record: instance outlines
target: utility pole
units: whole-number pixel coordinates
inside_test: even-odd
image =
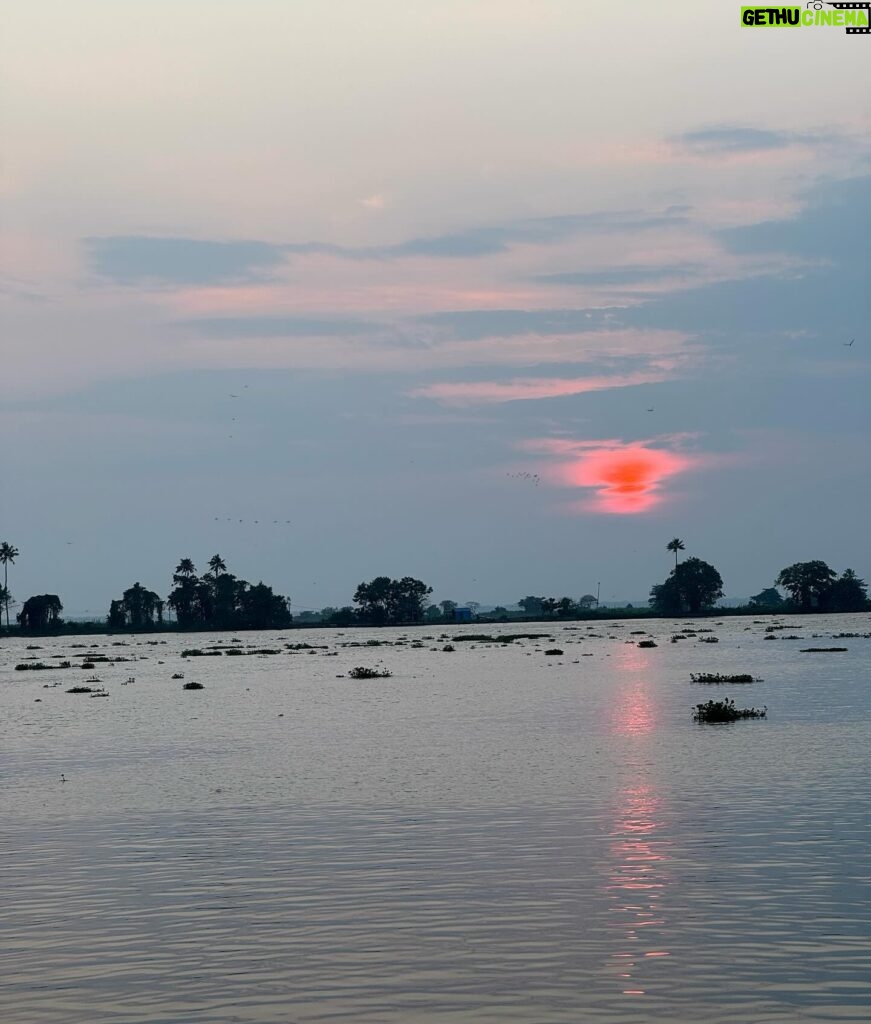
[[[598,611],[599,609],[599,599],[601,583],[597,581],[596,609]]]

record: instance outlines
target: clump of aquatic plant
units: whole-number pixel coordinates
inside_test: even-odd
[[[511,633],[494,635],[486,634],[467,634],[457,635],[451,638],[455,642],[508,643],[521,639],[551,639],[550,634],[538,633]]]
[[[553,648],[545,651],[544,654],[547,656],[560,656],[564,654],[564,651],[558,648]]]
[[[180,672],[177,672],[173,674],[171,678],[174,680],[179,680],[184,678],[184,673]]]
[[[445,644],[442,649],[443,652],[449,652],[447,653],[455,652],[456,648],[451,644]]]
[[[810,647],[812,648],[801,649],[799,653],[826,653],[845,652],[849,649],[845,647]]]
[[[183,685],[182,689],[187,690],[200,690],[204,689],[204,685],[198,682],[191,681],[193,682],[188,682]]]
[[[89,686],[74,686],[66,690],[67,693],[76,694],[81,694],[90,693],[94,692],[93,688]]]
[[[698,642],[706,643],[711,644],[720,642],[718,638],[713,636],[708,636],[704,637],[699,637]]]
[[[726,723],[744,719],[752,719],[765,718],[767,714],[767,708],[758,709],[754,707],[748,708],[737,708],[733,700],[728,697],[720,701],[709,700],[705,703],[696,705],[693,715],[694,721],[709,723]]]
[[[761,680],[755,679],[751,674],[731,674],[709,673],[694,673],[690,675],[693,683],[708,683],[712,684],[729,683],[750,683]]]
[[[351,678],[358,679],[366,679],[387,678],[392,675],[387,669],[381,670],[359,666],[350,670],[348,674]]]
[[[219,650],[210,650],[204,651],[200,649],[187,649],[182,651],[181,657],[223,656],[223,651]]]
[[[651,640],[645,640],[638,642],[637,646],[640,648],[654,648],[658,646],[655,641]]]
[[[56,665],[50,665],[39,661],[19,663],[15,667],[15,671],[42,671],[49,670],[66,669],[71,667],[71,662],[67,660],[63,660]]]

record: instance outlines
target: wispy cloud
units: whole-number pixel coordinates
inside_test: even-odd
[[[522,246],[552,246],[581,235],[630,233],[680,225],[686,220],[684,209],[676,208],[650,214],[640,210],[614,211],[520,219],[500,225],[475,226],[448,233],[414,237],[399,242],[375,245],[352,246],[320,241],[274,243],[257,240],[217,240],[141,235],[90,237],[83,240],[93,271],[100,277],[121,285],[141,284],[187,286],[263,280],[278,271],[290,257],[323,256],[352,261],[386,261],[407,258],[472,259],[503,254]],[[381,195],[362,200],[369,208],[378,209],[385,203]]]
[[[592,286],[629,286],[641,284],[655,283],[676,278],[686,278],[698,273],[699,266],[688,263],[677,263],[657,266],[642,266],[636,265],[616,266],[600,269],[539,275],[532,279],[542,284]]]
[[[498,403],[522,400],[548,399],[616,388],[628,387],[660,382],[666,379],[666,374],[659,372],[640,372],[632,375],[570,378],[520,378],[503,381],[442,382],[414,389],[407,393],[413,397],[423,397],[433,399],[448,405],[460,406],[484,403]]]
[[[286,316],[252,315],[252,316],[194,318],[177,322],[172,326],[182,327],[204,337],[228,339],[295,337],[336,337],[355,336],[373,332],[379,328],[379,323],[359,319]]]
[[[753,154],[790,149],[798,146],[814,148],[843,141],[842,136],[829,132],[800,132],[735,125],[715,125],[684,132],[670,137],[667,141],[674,147],[694,155],[716,157]]]
[[[216,241],[176,237],[131,236],[87,237],[84,242],[94,273],[116,284],[127,285],[153,284],[179,286],[242,282],[261,279],[277,269],[285,261],[281,247],[257,240]]]

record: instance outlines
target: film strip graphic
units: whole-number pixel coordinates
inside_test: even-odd
[[[869,27],[859,26],[847,26],[845,30],[847,34],[861,34],[866,35],[871,34],[871,0],[864,0],[864,2],[830,2],[826,5],[841,10],[864,10],[868,16]]]

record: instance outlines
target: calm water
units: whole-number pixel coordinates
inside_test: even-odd
[[[182,659],[182,649],[232,643],[229,635],[106,638],[6,641],[0,646],[2,889],[0,904],[0,1020],[7,1024],[367,1021],[380,1022],[871,1021],[871,799],[871,638],[831,635],[871,633],[871,615],[783,620],[787,629],[766,633],[773,620],[698,621],[705,633],[668,643],[687,623],[654,622],[482,627],[490,633],[546,632],[550,638],[497,645],[460,643],[445,653],[446,638],[482,628],[240,634],[238,647],[280,649],[278,654]],[[702,727],[690,719],[694,702],[727,695],[770,710],[768,719]],[[80,660],[93,641],[93,653],[130,661],[49,672],[14,672],[24,658]],[[693,671],[748,672],[763,679],[751,685],[699,686],[688,680]],[[356,682],[345,675],[352,666],[381,664],[394,674],[388,679]],[[110,696],[66,694],[94,672]],[[641,650],[634,629],[648,629],[660,646]],[[800,648],[838,644],[847,653],[800,654]],[[177,672],[206,689],[186,693]],[[291,652],[285,643],[328,646]]]

